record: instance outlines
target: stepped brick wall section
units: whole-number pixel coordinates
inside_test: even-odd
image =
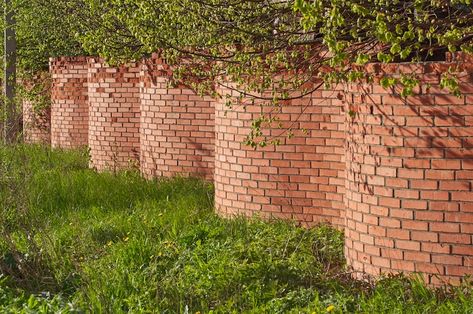
[[[348,117],[347,124],[346,241],[346,258],[354,270],[376,276],[382,273],[411,272],[422,272],[427,282],[436,285],[446,282],[457,283],[463,275],[473,274],[473,82],[471,62],[469,68],[464,65],[460,73],[462,97],[456,97],[440,87],[440,71],[444,72],[455,63],[423,63],[414,65],[370,65],[369,72],[395,74],[415,74],[422,83],[415,91],[416,95],[406,99],[399,96],[395,91],[387,90],[376,84],[353,86],[347,94],[349,109],[357,114],[352,118]]]
[[[22,101],[23,107],[23,135],[25,143],[34,144],[51,144],[51,108],[46,108],[42,110],[35,110],[31,101],[26,99]]]
[[[205,178],[209,180],[213,180],[214,164],[215,130],[214,124],[215,118],[215,110],[213,100],[209,97],[201,97],[188,88],[181,86],[173,87],[169,86],[169,68],[165,66],[161,60],[156,56],[144,62],[141,75],[141,171],[148,178],[155,177],[181,175],[191,175]]]
[[[87,57],[62,57],[50,59],[50,72],[52,77],[51,98],[51,145],[55,148],[75,148],[87,145],[88,131],[88,115],[87,88]]]
[[[91,160],[91,166],[99,171],[111,171],[136,166],[139,162],[140,141],[139,137],[140,123],[140,90],[139,85],[140,77],[140,67],[138,63],[123,65],[117,68],[106,65],[104,61],[98,58],[89,58],[88,70],[89,118],[89,144]]]
[[[250,130],[251,122],[261,115],[261,105],[242,102],[228,111],[226,95],[230,95],[233,100],[239,99],[240,95],[227,87],[221,87],[220,94],[224,96],[216,104],[216,151],[215,174],[215,203],[218,212],[227,216],[240,215],[271,217],[296,220],[307,227],[324,221],[343,227],[345,153],[344,152],[344,125],[343,104],[338,90],[318,90],[310,96],[293,100],[282,106],[281,112],[277,113],[283,128],[291,127],[295,130],[307,129],[307,134],[297,131],[292,139],[283,136],[281,145],[252,149],[243,143]],[[285,129],[265,127],[268,136],[278,137]],[[262,110],[271,110],[270,106]]]

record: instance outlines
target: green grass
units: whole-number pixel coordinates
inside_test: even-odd
[[[308,230],[280,221],[267,222],[241,219],[227,220],[217,217],[213,212],[213,186],[199,180],[178,178],[170,180],[146,181],[133,171],[116,174],[99,174],[87,169],[87,154],[83,151],[55,151],[33,146],[18,146],[8,148],[0,147],[0,313],[7,313],[304,313],[473,313],[473,289],[467,285],[457,288],[429,290],[420,281],[399,276],[384,279],[373,285],[353,280],[345,268],[343,254],[343,234],[327,226],[321,226]]]

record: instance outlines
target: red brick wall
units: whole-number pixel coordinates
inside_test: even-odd
[[[217,211],[223,215],[257,215],[295,220],[308,227],[320,222],[328,222],[346,229],[346,258],[356,272],[375,276],[385,272],[422,272],[429,283],[438,284],[446,279],[454,283],[466,274],[473,274],[473,64],[467,57],[449,58],[462,64],[461,97],[457,98],[440,88],[440,77],[453,63],[424,63],[416,65],[368,65],[370,73],[415,74],[421,82],[414,95],[406,99],[398,96],[400,90],[386,90],[378,83],[360,84],[334,90],[318,90],[311,95],[285,103],[278,115],[283,129],[291,127],[295,130],[295,137],[283,139],[281,145],[252,149],[243,143],[253,120],[261,115],[261,106],[245,102],[228,110],[226,97],[216,100],[198,97],[186,87],[168,87],[167,70],[155,57],[140,70],[138,65],[116,68],[107,67],[99,60],[91,59],[89,63],[90,132],[89,139],[93,166],[100,170],[121,168],[137,162],[141,154],[141,169],[145,176],[199,175],[212,180],[214,166],[215,200]],[[83,122],[88,120],[86,81],[84,77],[85,58],[63,58],[50,61],[53,77],[52,144],[57,147],[72,147],[87,143],[87,128]],[[276,127],[264,127],[267,136],[279,136],[284,131]],[[240,94],[222,86],[220,92],[236,101]]]
[[[139,137],[140,110],[139,81],[140,69],[139,64],[135,63],[121,66],[117,68],[108,66],[99,58],[89,58],[88,77],[89,113],[89,144],[91,160],[91,166],[100,171],[107,170],[114,171],[118,169],[136,166],[139,161],[140,142]]]
[[[31,101],[24,99],[22,103],[23,103],[23,135],[25,143],[36,144],[50,144],[51,140],[51,108],[46,108],[42,110],[38,110],[34,109]]]
[[[56,148],[74,148],[87,145],[88,129],[87,77],[87,57],[62,57],[50,60],[50,72],[52,76],[51,131],[51,145]]]
[[[347,132],[346,255],[349,264],[357,271],[375,275],[385,272],[422,272],[429,283],[436,284],[446,281],[457,282],[462,275],[473,274],[473,195],[472,191],[473,169],[473,82],[471,68],[466,72],[462,72],[461,97],[455,97],[439,87],[440,77],[439,70],[444,71],[452,64],[426,63],[415,65],[370,65],[371,73],[416,74],[422,85],[415,90],[416,95],[405,99],[375,84],[352,86],[347,94],[349,109],[356,114],[353,118],[347,116]]]
[[[215,200],[217,211],[225,215],[256,215],[296,220],[305,225],[313,225],[320,222],[329,222],[343,227],[343,209],[345,156],[344,149],[344,118],[341,112],[343,107],[339,91],[318,90],[310,96],[294,100],[282,106],[282,111],[277,115],[284,128],[291,127],[295,130],[307,129],[308,134],[296,130],[293,139],[282,138],[282,144],[276,147],[270,146],[254,150],[243,143],[250,130],[251,122],[260,116],[261,109],[258,104],[253,105],[249,102],[244,102],[228,110],[226,95],[231,95],[233,100],[238,99],[239,94],[224,87],[219,91],[224,97],[216,103],[216,127]],[[265,127],[266,135],[277,136],[285,131],[275,127]]]
[[[197,95],[191,90],[183,86],[171,87],[167,78],[169,69],[165,68],[161,60],[155,57],[146,61],[143,65],[141,76],[141,171],[147,177],[154,177],[180,175],[189,175],[203,177],[209,180],[213,180],[214,164],[215,139],[214,114],[215,110],[213,99]]]

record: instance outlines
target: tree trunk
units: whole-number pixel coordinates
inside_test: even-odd
[[[14,28],[15,20],[14,12],[11,4],[11,0],[5,0],[5,15],[4,54],[4,94],[4,116],[3,131],[4,141],[7,145],[13,143],[17,140],[19,132],[19,117],[17,107],[15,101],[16,69],[16,51],[17,47],[16,40],[16,33]]]

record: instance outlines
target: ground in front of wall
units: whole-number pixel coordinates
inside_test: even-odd
[[[383,279],[373,285],[354,280],[346,270],[343,255],[343,234],[325,225],[308,230],[280,221],[268,222],[241,219],[227,220],[217,217],[213,212],[213,186],[195,179],[145,181],[133,170],[115,174],[98,174],[88,169],[87,153],[83,151],[56,151],[36,146],[0,147],[0,313],[7,313],[225,313],[468,313],[473,313],[473,287],[467,284],[461,287],[436,290],[428,289],[418,280],[399,276]]]

